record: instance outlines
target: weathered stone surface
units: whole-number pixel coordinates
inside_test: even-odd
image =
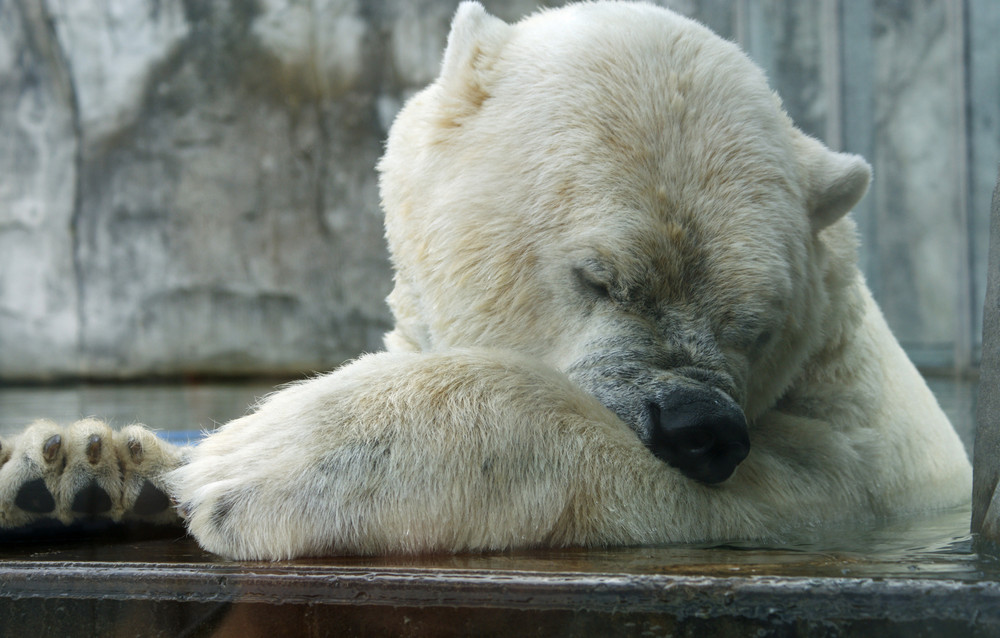
[[[982,307],[986,287],[987,271],[985,267],[989,250],[990,220],[985,213],[989,210],[996,168],[1000,163],[1000,73],[996,72],[1000,56],[1000,38],[995,37],[1000,31],[1000,5],[993,0],[968,0],[966,5],[968,30],[968,74],[969,110],[968,115],[970,214],[973,284],[973,309]],[[982,336],[981,313],[973,314],[973,336],[978,339]]]
[[[993,195],[990,234],[989,265],[985,306],[983,316],[983,344],[979,396],[977,404],[977,431],[973,458],[974,470],[972,531],[980,533],[985,546],[995,553],[1000,552],[1000,493],[997,489],[1000,481],[1000,175],[998,175],[997,185]]]
[[[950,28],[953,17],[946,3],[882,3],[875,15],[874,67],[877,90],[875,97],[875,156],[871,158],[876,176],[870,196],[875,200],[876,245],[879,279],[877,286],[880,304],[901,343],[910,348],[952,348],[958,333],[972,323],[962,310],[969,303],[964,294],[970,284],[958,280],[963,274],[968,278],[966,220],[960,141],[964,136],[961,101],[954,99],[962,86],[954,82],[961,76],[961,58]]]
[[[377,348],[389,316],[382,300],[390,285],[373,169],[390,112],[378,117],[378,96],[391,96],[410,87],[405,76],[383,83],[380,47],[359,2],[330,2],[315,10],[309,2],[135,2],[27,1],[0,4],[0,69],[8,81],[0,95],[5,142],[0,153],[4,176],[0,180],[0,374],[9,377],[73,375],[116,376],[194,372],[280,372],[325,368],[366,348]]]
[[[63,52],[39,3],[0,2],[0,374],[76,366],[79,331],[78,301],[73,234],[76,167],[79,152],[78,129],[72,82]]]

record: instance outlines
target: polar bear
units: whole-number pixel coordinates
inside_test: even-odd
[[[237,559],[282,559],[306,555],[480,551],[541,546],[581,546],[780,539],[795,528],[840,519],[859,520],[962,505],[971,497],[971,471],[962,444],[887,326],[856,265],[855,225],[847,213],[866,191],[871,170],[861,157],[832,151],[795,128],[760,71],[738,48],[691,20],[652,5],[597,2],[546,10],[510,26],[468,1],[456,12],[438,80],[407,102],[393,126],[378,170],[396,284],[388,300],[397,322],[385,339],[386,350],[274,393],[251,414],[225,425],[192,449],[178,452],[138,428],[113,435],[91,420],[62,431],[48,421],[35,424],[15,443],[0,474],[0,523],[10,526],[44,514],[69,521],[88,506],[109,516],[170,515],[163,494],[169,494],[194,537],[209,551]],[[123,476],[106,476],[102,452],[127,462]]]

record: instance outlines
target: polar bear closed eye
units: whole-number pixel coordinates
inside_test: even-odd
[[[385,338],[386,350],[276,393],[250,415],[226,425],[177,461],[171,474],[135,465],[133,485],[145,476],[161,477],[196,539],[210,551],[237,558],[282,558],[318,554],[488,550],[513,547],[626,544],[780,538],[794,527],[839,519],[861,519],[954,506],[968,501],[972,474],[961,443],[924,383],[889,331],[857,268],[855,228],[848,213],[866,191],[871,169],[857,156],[834,152],[795,129],[757,67],[735,46],[693,21],[649,4],[594,2],[541,12],[510,26],[473,3],[462,3],[455,17],[438,79],[408,102],[395,121],[378,170],[396,283],[389,300],[397,325]],[[6,474],[35,481],[44,473],[17,470]]]

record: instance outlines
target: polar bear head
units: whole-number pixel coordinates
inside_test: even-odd
[[[469,346],[508,349],[534,356],[562,370],[627,423],[654,453],[694,478],[710,483],[726,479],[746,454],[755,420],[773,407],[810,359],[843,330],[851,312],[838,306],[838,294],[857,280],[853,225],[844,216],[866,191],[871,168],[858,156],[833,152],[794,128],[760,70],[736,47],[693,21],[652,5],[596,2],[542,12],[511,26],[489,15],[476,3],[461,4],[453,23],[439,79],[408,102],[393,125],[380,170],[387,234],[396,274],[390,301],[398,326],[387,337],[388,347],[430,351]]]

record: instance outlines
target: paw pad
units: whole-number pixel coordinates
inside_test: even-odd
[[[76,513],[92,516],[105,513],[111,510],[113,503],[109,494],[94,481],[91,481],[74,496],[71,506],[71,510]]]
[[[167,510],[171,505],[169,497],[162,491],[156,488],[150,481],[146,480],[143,485],[137,498],[132,508],[133,513],[142,516],[151,516]]]
[[[15,498],[14,504],[23,511],[38,514],[45,514],[50,513],[54,510],[56,505],[53,496],[46,485],[44,479],[40,478],[27,482],[21,486]]]

